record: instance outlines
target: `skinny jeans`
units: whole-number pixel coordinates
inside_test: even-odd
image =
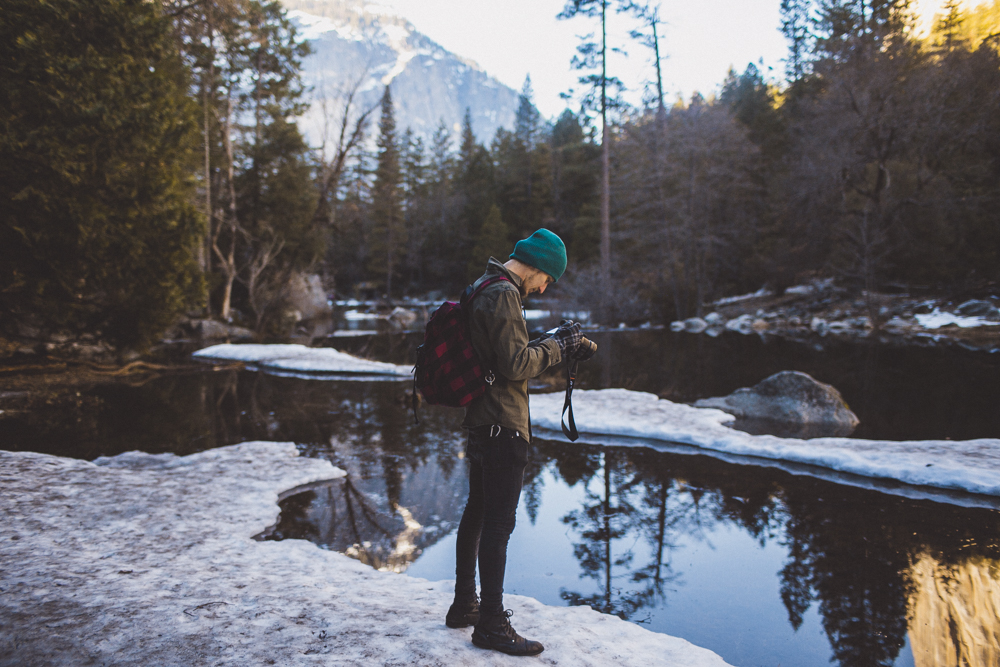
[[[478,558],[481,589],[481,614],[488,616],[500,615],[503,611],[503,586],[509,538],[515,526],[516,511],[523,482],[523,475],[528,459],[528,443],[514,430],[497,426],[470,428],[465,458],[469,461],[469,497],[458,529],[456,549],[456,599],[468,598],[475,594],[476,563]]]

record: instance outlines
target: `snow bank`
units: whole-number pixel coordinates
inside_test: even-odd
[[[263,370],[279,373],[316,374],[358,376],[354,379],[367,379],[366,376],[395,376],[399,378],[411,378],[411,367],[362,359],[331,348],[312,348],[301,345],[284,344],[220,344],[197,351],[192,356],[203,359],[221,359],[245,362]]]
[[[990,320],[980,316],[962,316],[935,308],[933,312],[926,314],[917,314],[914,316],[922,328],[929,329],[935,329],[950,325],[955,325],[961,328],[973,328],[983,326],[1000,326],[1000,322]]]
[[[326,461],[299,457],[291,443],[250,442],[183,457],[132,452],[93,463],[33,453],[0,452],[0,610],[0,663],[31,665],[131,664],[178,665],[508,665],[516,660],[473,648],[467,630],[449,630],[442,624],[454,586],[375,570],[338,553],[325,551],[306,541],[257,542],[250,538],[277,520],[279,492],[343,475]],[[517,628],[547,644],[540,663],[571,665],[655,665],[718,666],[726,663],[709,651],[586,608],[549,607],[529,598],[509,596]]]
[[[965,441],[879,441],[845,438],[792,439],[766,435],[756,436],[723,426],[734,418],[721,410],[698,408],[674,403],[651,394],[620,389],[577,391],[573,396],[576,425],[581,432],[633,437],[680,443],[731,454],[789,461],[867,477],[892,479],[909,484],[1000,496],[1000,439],[984,439]],[[532,422],[538,427],[558,431],[564,397],[562,393],[531,395]]]

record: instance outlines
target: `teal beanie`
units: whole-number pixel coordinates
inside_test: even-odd
[[[510,257],[544,272],[557,281],[564,274],[567,264],[567,257],[565,245],[557,235],[547,229],[541,228],[536,231],[529,237],[516,243],[514,251]]]

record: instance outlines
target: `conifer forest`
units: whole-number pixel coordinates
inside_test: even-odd
[[[571,267],[558,296],[591,309],[604,321],[667,322],[701,313],[705,303],[765,287],[776,291],[812,278],[831,278],[861,294],[897,289],[959,290],[996,285],[1000,270],[1000,0],[968,9],[950,0],[928,35],[917,37],[908,0],[781,0],[782,31],[789,45],[783,76],[767,78],[754,63],[729,74],[717,92],[670,100],[653,80],[640,107],[622,102],[621,83],[603,60],[609,48],[649,49],[657,65],[671,47],[656,35],[660,19],[648,6],[622,0],[569,0],[562,15],[599,27],[611,11],[630,17],[636,27],[629,45],[583,40],[574,61],[584,89],[557,118],[544,119],[534,106],[530,79],[524,82],[513,127],[479,137],[468,115],[458,136],[443,124],[428,137],[396,124],[392,86],[387,86],[377,107],[363,108],[349,86],[328,116],[328,133],[318,145],[308,143],[298,121],[312,100],[300,72],[309,50],[279,3],[262,0],[50,0],[5,0],[0,17],[0,121],[0,337],[24,330],[86,332],[125,347],[145,347],[182,313],[198,311],[270,334],[284,330],[283,292],[294,275],[317,274],[330,295],[393,299],[428,294],[454,295],[480,273],[488,256],[505,257],[515,242],[543,226],[565,239]]]

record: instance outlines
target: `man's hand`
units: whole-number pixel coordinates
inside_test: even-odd
[[[563,320],[557,330],[553,333],[552,338],[556,341],[560,348],[563,358],[567,358],[571,356],[578,350],[582,336],[580,324],[569,320]]]
[[[588,339],[581,337],[581,341],[586,340],[589,344],[580,343],[572,354],[572,358],[577,361],[586,361],[592,358],[596,354],[597,348],[596,344]]]

